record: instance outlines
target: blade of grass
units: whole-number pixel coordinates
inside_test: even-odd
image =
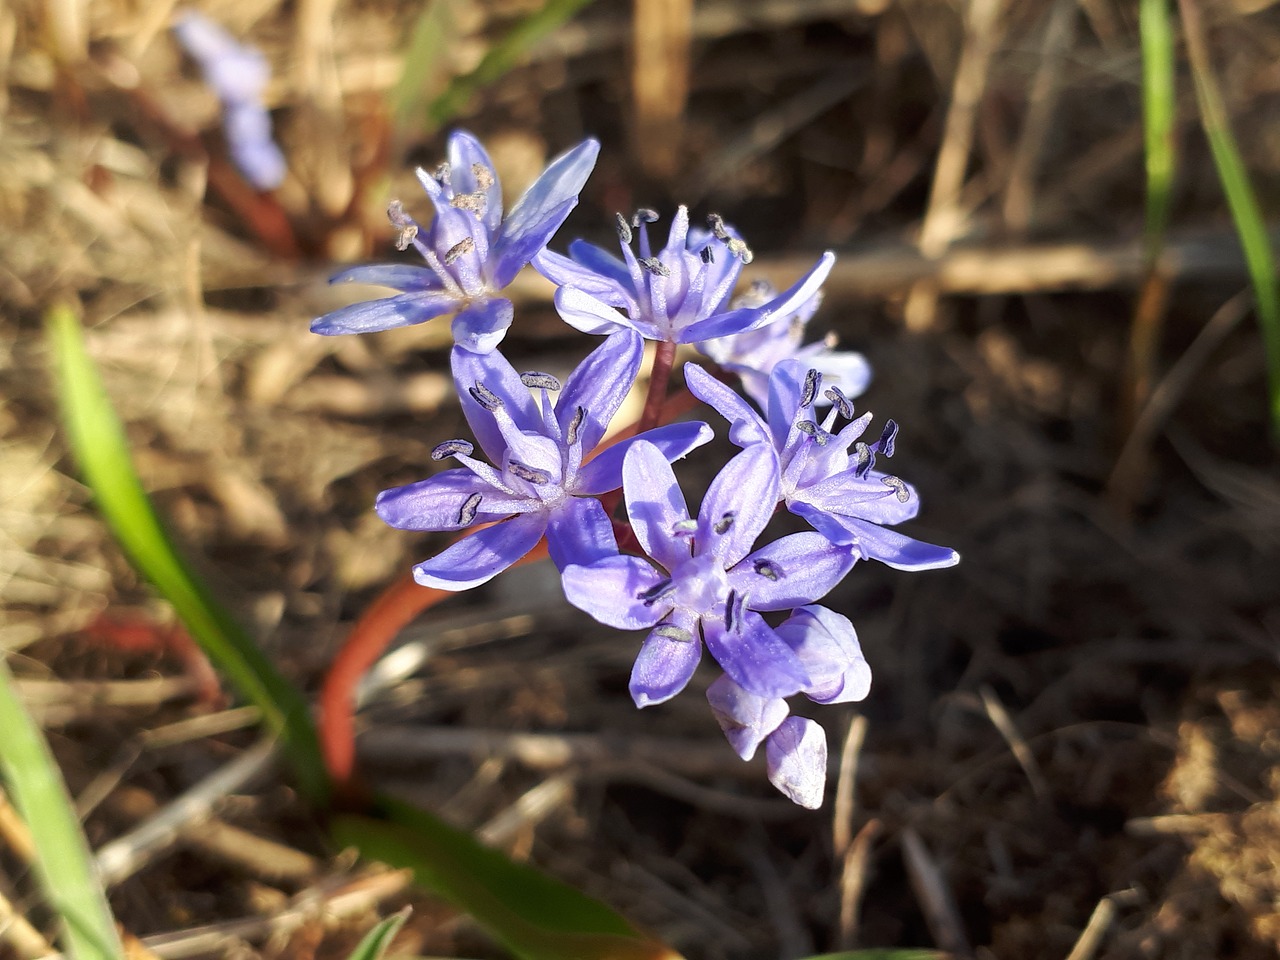
[[[386,918],[373,927],[361,940],[353,952],[348,956],[347,960],[381,960],[394,939],[408,918],[412,908],[406,907],[394,915]]]
[[[124,955],[103,890],[93,872],[87,844],[63,781],[42,734],[16,695],[7,665],[0,660],[0,767],[8,792],[30,830],[37,856],[36,871],[46,900],[61,919],[64,949],[75,960],[114,960]]]
[[[1192,0],[1178,0],[1201,119],[1244,253],[1256,301],[1257,312],[1265,348],[1271,419],[1276,439],[1280,442],[1280,285],[1277,280],[1273,251],[1255,194],[1236,142],[1213,68],[1198,5]]]
[[[547,0],[543,7],[520,21],[499,41],[490,49],[472,72],[454,79],[441,95],[431,103],[427,111],[428,132],[434,131],[447,123],[463,109],[470,98],[476,91],[496,81],[513,68],[535,43],[559,27],[588,4],[592,0]]]
[[[678,953],[636,931],[628,922],[601,903],[527,865],[520,864],[424,811],[384,796],[377,801],[381,818],[343,815],[330,822],[336,842],[355,847],[366,857],[414,871],[416,881],[469,914],[518,957],[533,960],[678,960]]]
[[[124,432],[86,348],[80,322],[69,307],[57,304],[46,313],[46,337],[53,358],[65,431],[99,509],[133,564],[165,597],[215,666],[225,673],[238,692],[260,709],[266,724],[281,737],[281,748],[292,765],[301,790],[313,804],[324,805],[330,791],[307,704],[298,690],[278,673],[247,633],[180,556],[154,510],[132,465]]]
[[[409,131],[415,114],[419,115],[425,99],[437,96],[449,81],[446,69],[448,48],[454,37],[455,26],[451,0],[429,0],[416,21],[405,55],[402,73],[391,94],[391,107],[396,136],[405,136]]]

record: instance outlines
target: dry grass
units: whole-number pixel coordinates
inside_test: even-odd
[[[369,768],[386,784],[589,889],[697,958],[797,956],[855,938],[862,945],[969,943],[981,958],[1271,957],[1280,945],[1280,766],[1276,738],[1280,486],[1267,436],[1260,340],[1247,320],[1183,363],[1149,434],[1150,464],[1132,514],[1117,515],[1102,495],[1121,443],[1115,419],[1136,277],[1130,263],[1094,282],[1052,273],[1052,258],[1010,258],[1005,244],[1074,243],[1104,264],[1142,231],[1137,30],[1128,3],[1084,1],[1064,29],[1062,3],[1001,4],[961,140],[947,111],[966,31],[954,6],[935,1],[699,3],[687,25],[691,70],[672,176],[654,182],[629,152],[631,9],[603,0],[470,104],[460,121],[489,141],[510,185],[529,179],[545,156],[590,132],[605,144],[600,166],[565,234],[608,238],[613,210],[689,200],[738,224],[759,254],[754,274],[789,283],[782,257],[833,245],[850,256],[907,247],[931,208],[931,247],[1002,265],[998,289],[955,285],[917,259],[905,275],[850,270],[818,317],[870,358],[878,374],[866,403],[903,424],[899,469],[923,492],[919,536],[957,546],[966,559],[955,570],[911,576],[867,565],[832,600],[855,621],[877,678],[842,824],[790,808],[726,748],[696,688],[664,708],[637,714],[624,691],[635,643],[567,611],[547,570],[519,571],[408,630],[426,660],[362,717]],[[95,700],[70,682],[181,678],[180,660],[136,645],[169,622],[96,523],[57,436],[37,319],[52,298],[77,298],[145,480],[179,537],[290,674],[313,690],[345,628],[378,589],[433,545],[383,526],[368,509],[378,489],[422,476],[432,444],[464,432],[448,398],[443,331],[426,326],[358,339],[311,337],[307,321],[340,301],[322,282],[332,260],[390,256],[385,199],[416,197],[410,163],[434,161],[441,138],[390,129],[387,105],[417,4],[227,0],[200,5],[266,51],[275,68],[270,97],[292,175],[273,199],[238,190],[221,154],[215,104],[166,35],[163,5],[30,0],[0,7],[0,637],[22,676],[66,685],[42,689],[52,738],[96,848],[125,834],[251,747],[246,718],[199,699]],[[121,924],[165,956],[194,952],[333,957],[371,917],[413,898],[412,947],[425,954],[493,955],[468,923],[406,891],[402,877],[354,872],[273,773],[216,804],[217,838],[178,835],[111,894]],[[1172,370],[1214,311],[1245,285],[1242,266],[1195,241],[1229,224],[1186,98],[1175,232],[1186,240],[1156,370]],[[1276,196],[1279,19],[1268,4],[1217,3],[1211,27],[1238,132],[1264,199]],[[539,368],[566,369],[585,350],[530,284],[508,345]],[[530,3],[456,1],[451,71],[467,70]],[[0,892],[42,928],[22,864],[20,824],[8,824],[0,857]],[[924,333],[908,333],[902,317],[912,285],[938,298]],[[298,854],[291,871],[270,871],[250,835]],[[836,753],[853,711],[822,711]],[[923,869],[954,913],[938,922],[921,879]],[[947,154],[948,182],[929,208],[935,159]]]

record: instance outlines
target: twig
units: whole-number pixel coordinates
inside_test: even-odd
[[[668,177],[675,172],[679,160],[682,122],[688,97],[693,6],[692,0],[635,0],[633,7],[633,39],[632,94],[635,113],[634,143],[643,168],[652,176],[660,178]]]
[[[519,831],[536,826],[557,808],[563,806],[572,796],[573,782],[570,777],[561,775],[549,778],[523,794],[512,804],[476,830],[476,837],[489,846],[501,846],[512,840]]]
[[[866,884],[872,846],[882,829],[882,822],[877,819],[870,819],[858,832],[844,856],[840,878],[840,912],[836,950],[850,950],[856,946],[860,907]]]
[[[261,718],[261,711],[255,706],[247,705],[209,714],[197,716],[143,731],[139,738],[143,748],[156,749],[173,746],[246,728],[257,724]]]
[[[8,945],[21,960],[32,960],[53,955],[56,951],[22,914],[14,910],[12,903],[0,892],[0,941]]]
[[[844,859],[852,840],[852,827],[856,801],[855,790],[860,756],[868,724],[865,715],[857,714],[851,722],[843,744],[837,780],[835,799],[833,806],[833,849],[836,860]]]
[[[969,0],[965,21],[965,40],[952,86],[951,100],[919,242],[920,254],[931,259],[940,256],[960,232],[959,199],[972,146],[977,110],[985,89],[988,70],[997,45],[997,24],[1003,5],[1002,0]],[[904,318],[908,330],[924,331],[933,325],[939,290],[922,282],[911,289],[904,310]]]
[[[1042,801],[1049,799],[1050,790],[1034,755],[1001,702],[993,688],[984,684],[980,689],[980,696],[988,717],[1006,742],[1018,763],[1023,770],[1037,798]]]
[[[1137,891],[1129,890],[1107,895],[1100,899],[1066,960],[1090,960],[1094,956],[1114,918],[1117,910],[1117,904],[1127,904],[1137,900]]]
[[[971,951],[954,901],[939,868],[916,831],[911,827],[905,827],[902,832],[902,843],[904,862],[912,885],[935,943],[942,951],[964,957],[971,957]]]
[[[303,883],[320,873],[320,862],[306,853],[262,837],[217,819],[211,819],[201,823],[193,824],[182,831],[182,840],[187,846],[196,848],[226,863],[236,866],[251,875],[272,882]]]
[[[212,816],[214,806],[228,794],[241,789],[268,769],[277,756],[275,740],[264,740],[188,790],[129,833],[103,846],[96,855],[96,864],[99,877],[104,886],[109,887],[126,879],[176,842],[184,831]]]

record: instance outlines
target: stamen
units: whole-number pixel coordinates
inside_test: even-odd
[[[816,397],[821,384],[821,373],[815,369],[812,368],[807,371],[800,400],[799,406],[806,409],[812,405]]]
[[[419,232],[419,225],[404,212],[403,204],[399,199],[390,201],[387,210],[388,219],[398,232],[395,244],[397,250],[402,251],[407,249]]]
[[[632,243],[633,237],[632,229],[623,214],[619,212],[615,214],[616,229],[621,243],[628,246]]]
[[[832,386],[827,389],[824,394],[836,407],[839,411],[841,416],[848,420],[852,420],[854,415],[854,408],[852,404],[843,392],[837,386]]]
[[[725,626],[727,632],[733,632],[735,621],[735,609],[737,597],[737,592],[731,589],[726,599],[725,610]]]
[[[446,252],[443,259],[444,264],[451,265],[464,255],[473,251],[475,247],[474,240],[470,237],[465,237]]]
[[[487,411],[492,412],[505,406],[503,400],[486,387],[483,383],[478,382],[467,390],[474,401]]]
[[[755,573],[766,578],[772,582],[777,582],[784,573],[781,569],[775,562],[765,559],[758,559],[753,564],[753,568]]]
[[[671,277],[671,270],[656,257],[649,257],[638,260],[639,264],[649,272],[656,275],[666,278]]]
[[[462,439],[455,439],[440,443],[430,452],[431,459],[437,461],[458,455],[469,456],[473,453],[474,448],[472,444]]]
[[[714,263],[714,254],[711,246],[707,245],[701,250],[700,255],[701,261],[705,264],[710,264]]]
[[[486,191],[496,183],[494,172],[480,162],[476,162],[472,164],[472,173],[475,179],[477,186],[480,191]]]
[[[904,481],[895,476],[886,476],[881,478],[881,482],[888,487],[894,490],[896,498],[900,503],[906,503],[910,498],[910,493]]]
[[[728,241],[731,237],[727,230],[722,216],[718,214],[712,213],[707,216],[707,221],[712,230],[714,236],[721,241]]]
[[[725,244],[731,254],[738,257],[744,265],[751,263],[754,258],[754,254],[743,240],[731,235],[725,225],[723,218],[717,214],[710,214],[707,219],[714,236]]]
[[[487,206],[488,199],[486,194],[480,190],[472,193],[457,194],[449,200],[452,207],[471,212],[479,216],[483,216]]]
[[[727,511],[722,515],[721,519],[713,525],[713,530],[716,534],[721,535],[725,534],[732,526],[736,516],[735,511]]]
[[[550,482],[551,475],[545,471],[531,467],[518,461],[512,460],[508,462],[507,471],[519,478],[535,485],[544,485]]]
[[[875,454],[865,442],[859,441],[854,444],[854,451],[857,462],[854,475],[860,478],[865,478],[873,466],[875,461]]]
[[[650,208],[640,208],[636,210],[631,219],[631,226],[638,229],[641,223],[654,223],[658,221],[659,217],[658,213]]]
[[[637,599],[642,600],[645,606],[651,606],[659,600],[675,591],[676,585],[672,579],[668,578],[662,580],[653,586],[635,595]]]
[[[897,422],[890,418],[886,423],[877,446],[880,453],[887,457],[892,457],[895,451],[896,439],[899,428]]]
[[[678,642],[685,643],[689,643],[693,642],[694,638],[691,632],[673,624],[659,624],[652,632],[653,635]]]
[[[482,501],[482,495],[478,492],[470,495],[462,506],[459,512],[457,522],[459,526],[468,526],[474,523],[480,506]]]
[[[433,178],[443,185],[449,185],[451,182],[451,175],[452,171],[451,164],[447,161],[442,161],[436,168],[432,175]]]
[[[571,446],[578,442],[578,437],[581,426],[585,420],[586,412],[584,407],[578,406],[568,428],[566,441],[568,445]]]
[[[687,536],[697,533],[697,521],[693,519],[679,520],[673,525],[672,532],[672,536]]]
[[[794,425],[796,429],[810,437],[820,446],[824,446],[829,442],[830,436],[813,422],[808,420],[797,420]]]
[[[540,372],[528,372],[520,375],[521,382],[530,389],[540,389],[552,391],[558,391],[562,388],[560,382],[551,374]]]

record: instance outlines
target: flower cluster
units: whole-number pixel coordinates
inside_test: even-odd
[[[861,700],[870,690],[870,672],[849,619],[818,603],[862,560],[872,559],[905,571],[956,564],[956,551],[913,539],[890,528],[915,516],[920,504],[913,486],[879,467],[894,454],[898,426],[890,419],[872,443],[864,440],[872,415],[855,416],[851,398],[863,392],[871,375],[865,359],[824,342],[805,346],[802,337],[834,258],[829,252],[781,295],[763,283],[734,299],[740,272],[753,256],[745,241],[716,215],[705,232],[690,229],[688,209],[678,208],[663,249],[654,252],[647,229],[659,216],[648,209],[617,220],[621,259],[582,240],[571,243],[568,257],[546,250],[593,167],[599,146],[589,139],[552,162],[504,221],[497,174],[479,141],[459,131],[449,138],[449,162],[433,175],[417,172],[435,210],[429,227],[418,225],[397,201],[389,209],[402,251],[412,244],[427,265],[395,264],[350,268],[333,279],[392,286],[400,295],[346,307],[316,320],[311,329],[324,334],[375,332],[454,313],[452,375],[474,440],[445,440],[431,455],[458,465],[378,496],[377,513],[398,529],[459,532],[454,543],[413,569],[417,582],[444,590],[468,590],[498,575],[544,540],[569,602],[610,627],[646,632],[632,671],[629,690],[638,707],[663,703],[687,686],[706,651],[722,673],[707,689],[708,704],[734,751],[749,760],[763,744],[769,779],[783,794],[804,807],[820,806],[827,776],[827,738],[815,720],[792,715],[788,699],[800,694],[819,704]],[[562,383],[547,372],[517,372],[497,348],[515,313],[510,301],[496,295],[528,263],[557,285],[555,308],[571,327],[605,338]],[[728,423],[728,439],[740,450],[721,468],[693,514],[671,465],[712,438],[706,422],[657,423],[676,344],[696,345],[716,366],[684,365],[685,386]],[[638,431],[617,443],[605,439],[611,421],[639,376],[645,340],[658,342],[649,396]],[[766,530],[779,507],[803,519],[813,529],[769,539]],[[736,375],[759,410],[726,382]],[[613,517],[619,497],[625,502],[626,522]]]

